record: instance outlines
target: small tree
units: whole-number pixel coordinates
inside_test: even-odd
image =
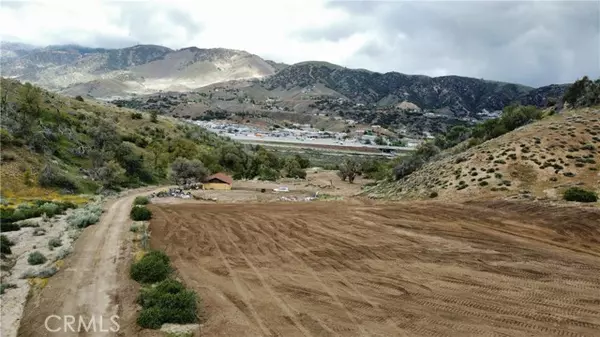
[[[189,180],[196,181],[201,181],[208,176],[209,172],[202,162],[198,160],[190,160],[182,158],[178,158],[171,164],[172,173],[172,177],[175,182],[179,184],[184,183]]]
[[[157,119],[158,113],[156,110],[154,110],[150,112],[150,121],[153,123],[157,123],[158,121],[158,117]]]
[[[352,158],[346,158],[339,166],[338,176],[344,181],[348,178],[348,182],[352,183],[355,179],[356,175],[360,174],[360,163]]]
[[[119,186],[124,180],[125,171],[118,163],[114,161],[109,161],[105,166],[101,167],[98,171],[98,177],[101,182],[103,187],[108,188],[115,188]]]
[[[298,178],[305,179],[306,177],[306,171],[304,171],[301,167],[301,166],[296,159],[288,159],[285,164],[284,167],[285,176],[289,178]]]

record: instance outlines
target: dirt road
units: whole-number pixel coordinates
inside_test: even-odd
[[[97,224],[86,228],[75,244],[74,251],[66,261],[65,268],[49,280],[47,286],[29,300],[25,308],[18,336],[30,336],[34,337],[47,336],[113,336],[117,326],[111,321],[111,317],[118,314],[118,303],[115,299],[119,282],[117,268],[118,264],[126,263],[129,256],[123,254],[126,249],[125,238],[130,224],[129,213],[134,198],[142,192],[148,193],[149,189],[128,192],[126,196],[109,202],[105,207],[105,212]],[[65,322],[71,320],[65,316],[75,316],[75,324],[65,326]],[[48,331],[46,327],[46,318],[52,315],[59,316],[48,319],[48,327],[56,332]],[[78,325],[82,316],[83,326]],[[94,318],[93,327],[89,324]]]
[[[360,205],[327,202],[298,204],[172,205],[151,205],[155,216],[151,222],[151,246],[166,250],[185,283],[196,290],[204,300],[207,318],[201,336],[303,336],[307,337],[330,336],[600,336],[600,210],[567,209],[525,204],[497,203],[468,205],[433,203],[411,203]]]

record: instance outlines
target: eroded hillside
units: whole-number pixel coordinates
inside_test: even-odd
[[[485,198],[495,198],[508,196],[533,199],[560,199],[562,191],[573,185],[596,191],[600,190],[600,110],[596,108],[585,108],[572,110],[548,117],[538,122],[525,126],[462,152],[454,148],[442,153],[437,160],[433,160],[411,174],[397,182],[383,182],[365,192],[369,197],[396,199],[427,198],[434,197],[453,200]]]

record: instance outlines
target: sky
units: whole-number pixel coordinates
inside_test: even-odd
[[[352,68],[360,68],[381,72],[395,71],[408,74],[420,74],[432,76],[455,75],[518,83],[534,86],[571,82],[585,75],[595,78],[600,77],[600,1],[338,1],[316,0],[183,0],[115,1],[80,0],[12,1],[0,0],[0,37],[3,41],[20,42],[43,46],[72,43],[93,47],[118,48],[141,44],[156,44],[176,49],[194,46],[201,48],[219,47],[245,50],[267,59],[290,64],[312,60],[325,61]]]

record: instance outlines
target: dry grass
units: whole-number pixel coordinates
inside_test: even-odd
[[[571,186],[578,186],[598,191],[600,183],[600,110],[587,108],[565,112],[526,126],[457,154],[450,155],[440,160],[428,164],[399,183],[384,183],[368,192],[370,197],[399,199],[426,198],[434,191],[438,192],[439,198],[449,200],[463,200],[476,198],[491,199],[505,196],[558,199],[563,190]]]

